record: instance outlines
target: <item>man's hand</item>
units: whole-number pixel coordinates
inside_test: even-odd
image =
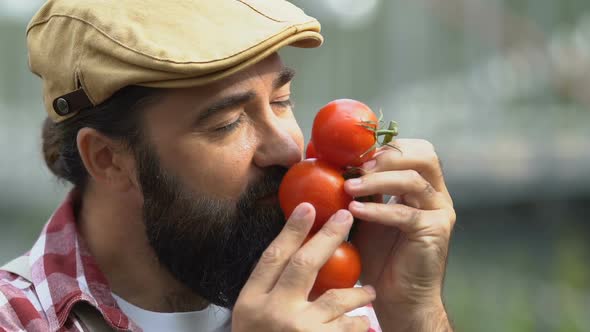
[[[354,216],[364,221],[359,224],[352,240],[361,253],[363,268],[361,282],[375,286],[377,296],[374,306],[379,321],[384,331],[451,331],[442,301],[441,294],[450,237],[456,218],[452,201],[445,184],[440,164],[432,144],[424,140],[396,139],[395,144],[399,150],[388,148],[381,149],[373,160],[362,165],[366,172],[361,178],[346,181],[345,190],[354,197],[392,195],[392,199],[386,204],[380,202],[366,203],[352,202],[349,209]]]
[[[341,210],[328,221],[319,232],[301,247],[313,223],[315,216],[315,209],[309,203],[302,203],[295,210],[282,231],[264,253],[241,292],[233,311],[232,320],[232,331],[367,331],[370,323],[366,317],[349,317],[344,314],[370,303],[375,299],[375,292],[372,287],[354,288],[328,291],[312,302],[308,302],[308,295],[314,283],[318,271],[346,237],[352,224],[352,216],[347,210]]]

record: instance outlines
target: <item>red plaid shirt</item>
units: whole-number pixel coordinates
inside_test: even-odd
[[[71,311],[75,304],[84,300],[100,311],[105,320],[115,329],[131,331],[143,331],[121,311],[112,295],[108,282],[100,270],[82,238],[78,236],[73,209],[73,193],[70,193],[64,202],[56,211],[46,224],[40,236],[27,255],[31,269],[32,283],[19,276],[0,270],[0,332],[27,331],[31,332],[62,331],[83,331],[80,323]],[[369,315],[373,328],[369,331],[380,331],[373,309],[366,307],[355,310],[354,315]]]
[[[32,283],[19,276],[0,270],[0,331],[40,331],[82,331],[80,324],[70,312],[74,305],[80,301],[86,301],[99,310],[109,324],[120,330],[141,331],[117,306],[106,279],[95,262],[82,238],[78,236],[73,209],[73,195],[71,192],[65,201],[55,212],[43,229],[39,237],[28,254],[31,271]]]

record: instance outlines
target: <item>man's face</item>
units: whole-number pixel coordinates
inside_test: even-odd
[[[261,253],[282,228],[284,217],[279,208],[276,195],[280,181],[287,168],[302,159],[303,137],[293,115],[289,101],[292,72],[283,66],[277,54],[229,78],[204,87],[172,90],[146,112],[144,144],[137,152],[138,172],[144,200],[144,218],[148,238],[160,261],[178,279],[210,302],[227,307],[233,306],[240,290]]]

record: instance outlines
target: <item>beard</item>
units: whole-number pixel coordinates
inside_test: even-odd
[[[209,302],[222,307],[233,308],[241,290],[262,253],[279,233],[284,225],[284,216],[278,204],[259,202],[260,198],[277,193],[281,180],[288,169],[281,167],[270,167],[264,170],[264,175],[255,182],[250,184],[238,200],[219,199],[205,193],[191,190],[177,177],[163,169],[154,150],[146,146],[137,153],[139,179],[144,197],[143,216],[148,240],[160,263],[179,281]]]

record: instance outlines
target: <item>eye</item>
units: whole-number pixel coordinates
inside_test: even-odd
[[[271,105],[277,106],[281,108],[293,108],[294,106],[294,105],[291,99],[287,99],[287,100],[276,101],[271,103]]]
[[[230,132],[238,128],[243,121],[243,115],[240,115],[236,120],[228,124],[221,127],[216,128],[215,131],[215,132],[219,133],[223,133]]]

